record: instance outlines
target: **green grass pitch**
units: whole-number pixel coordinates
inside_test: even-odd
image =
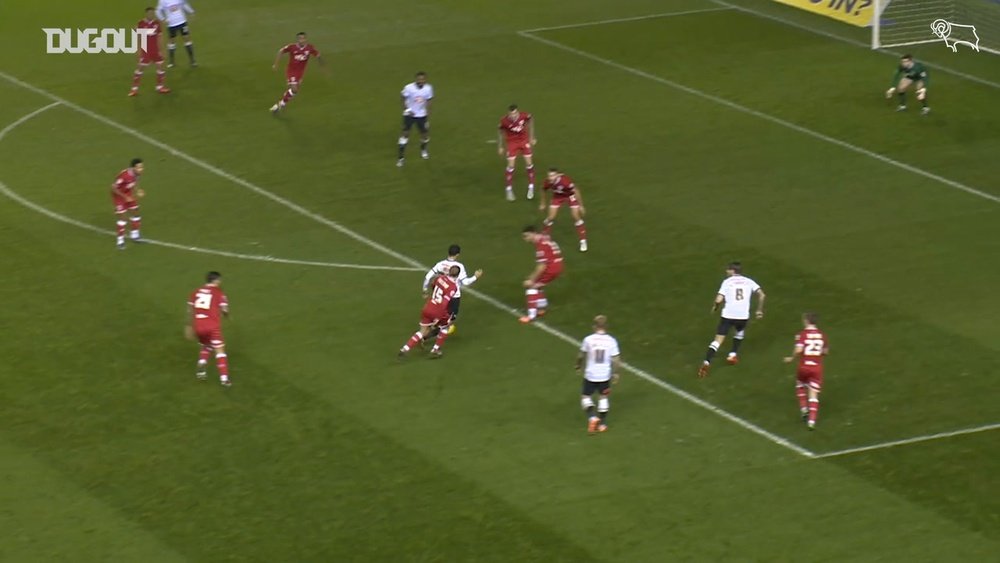
[[[43,28],[127,27],[140,18],[144,4],[119,0],[0,3],[0,220],[2,321],[0,391],[0,562],[317,561],[357,562],[988,561],[1000,553],[999,455],[995,429],[830,456],[848,450],[1000,423],[996,288],[1000,279],[1000,59],[934,44],[913,51],[932,66],[931,114],[897,113],[882,97],[896,64],[893,55],[863,49],[864,32],[764,1],[726,5],[698,0],[318,1],[196,1],[191,27],[201,67],[190,69],[183,49],[167,80],[174,93],[158,97],[147,74],[140,97],[126,99],[133,63],[130,55],[46,55]],[[538,167],[561,166],[582,185],[588,208],[590,252],[578,254],[566,213],[554,229],[566,252],[566,273],[550,290],[549,331],[519,325],[510,311],[523,305],[520,281],[532,266],[532,249],[520,240],[520,227],[540,219],[532,201],[503,201],[503,164],[496,154],[496,121],[511,101],[536,114]],[[468,267],[486,269],[440,362],[394,356],[419,319],[421,271],[457,241]],[[594,314],[608,314],[628,363],[671,388],[625,373],[612,398],[611,431],[592,438],[586,434],[569,340],[584,337]],[[718,365],[706,381],[693,376],[716,323],[708,310],[725,263],[737,258],[768,292],[768,317],[751,325],[738,368]],[[210,268],[223,271],[234,314],[225,328],[234,383],[231,390],[193,378],[196,350],[181,337],[185,298]],[[817,432],[809,433],[798,419],[791,372],[782,362],[805,309],[820,311],[833,347]],[[394,167],[399,89],[422,69],[436,88],[430,160]],[[133,155],[145,158],[144,235],[174,245],[113,248],[111,206],[107,185]],[[300,94],[277,119],[266,111],[283,90],[282,74],[269,68],[275,51],[302,29],[325,55],[326,68],[311,64]]]

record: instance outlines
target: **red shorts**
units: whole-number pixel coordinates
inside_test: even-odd
[[[530,157],[533,155],[532,146],[528,141],[522,142],[507,142],[507,158],[514,158],[521,154],[526,157]]]
[[[161,54],[157,51],[152,51],[148,52],[141,52],[140,57],[139,64],[142,65],[155,64],[162,63],[164,60]]]
[[[194,328],[196,337],[202,346],[215,347],[224,346],[224,341],[221,332],[220,326],[216,324],[200,324],[196,323]]]
[[[443,327],[448,325],[450,321],[450,314],[446,311],[442,314],[440,310],[425,307],[422,311],[420,325],[426,327],[431,327],[436,326]]]
[[[823,370],[821,366],[799,366],[797,373],[797,380],[799,384],[809,387],[817,391],[821,391],[823,380]]]
[[[303,79],[304,72],[287,72],[286,74],[287,82],[289,86],[302,84],[301,83]]]
[[[137,198],[130,202],[118,196],[112,195],[115,208],[115,213],[120,215],[129,212],[138,212],[139,206]]]
[[[542,287],[550,283],[556,279],[561,275],[563,269],[561,263],[559,264],[550,266],[544,270],[536,281],[536,285]]]
[[[549,206],[557,208],[567,205],[572,209],[576,209],[580,207],[579,200],[575,194],[567,196],[554,196]]]

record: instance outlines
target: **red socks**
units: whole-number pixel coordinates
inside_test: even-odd
[[[808,393],[807,388],[803,385],[796,385],[796,393],[798,400],[799,406],[801,411],[806,411],[808,407],[807,402],[808,397]]]
[[[505,170],[505,185],[507,189],[512,188],[514,171],[514,168],[507,167]]]
[[[528,181],[530,186],[534,186],[535,182],[535,171],[534,164],[526,167],[528,177]]]
[[[574,223],[575,225],[579,240],[582,241],[586,240],[587,238],[586,230],[584,221],[582,219]]]

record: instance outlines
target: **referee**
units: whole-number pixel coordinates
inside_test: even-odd
[[[405,162],[405,150],[409,140],[409,133],[415,124],[421,135],[421,158],[428,159],[429,155],[427,148],[429,137],[429,118],[432,100],[434,96],[433,87],[427,81],[427,74],[421,71],[416,73],[414,82],[405,85],[401,92],[401,103],[403,111],[402,131],[398,143],[398,154],[397,167],[402,167]]]

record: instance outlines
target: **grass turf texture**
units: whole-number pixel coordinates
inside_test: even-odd
[[[2,198],[4,375],[0,380],[1,559],[13,561],[210,560],[380,561],[983,560],[1000,548],[1000,513],[991,476],[1000,471],[993,434],[985,433],[829,459],[808,460],[645,382],[627,376],[613,396],[610,433],[593,439],[584,435],[571,347],[470,296],[443,362],[395,362],[395,350],[415,326],[421,273],[321,269],[225,259],[154,247],[115,252],[112,240],[49,219]],[[521,305],[519,282],[531,266],[531,248],[518,240],[521,225],[539,219],[532,203],[502,201],[502,162],[495,156],[495,121],[512,100],[538,116],[539,168],[558,164],[580,182],[587,202],[591,252],[579,256],[565,212],[555,230],[567,251],[567,274],[552,287],[550,325],[581,338],[593,313],[606,312],[630,362],[816,453],[997,422],[993,325],[1000,311],[984,294],[1000,275],[997,204],[729,108],[516,35],[519,29],[717,6],[698,2],[423,3],[417,10],[399,1],[202,4],[192,26],[201,68],[189,70],[182,49],[167,81],[175,93],[156,97],[147,74],[141,97],[129,101],[130,56],[45,55],[42,27],[121,27],[140,18],[142,6],[120,1],[0,6],[1,70],[251,181],[423,263],[433,263],[451,241],[463,244],[467,265],[488,270],[478,288],[512,306]],[[680,83],[994,194],[1000,122],[992,87],[934,71],[931,116],[897,115],[880,98],[896,62],[889,57],[741,13],[726,11],[538,33],[540,37]],[[133,154],[146,158],[144,232],[156,239],[284,258],[389,266],[399,262],[188,162],[66,107],[54,107],[10,133],[0,144],[0,182],[42,206],[81,221],[111,229],[107,184]],[[725,262],[738,257],[769,293],[769,316],[751,327],[739,368],[718,367],[706,382],[692,377],[715,323],[706,311]],[[194,349],[180,338],[184,299],[207,269],[223,270],[235,314],[226,331],[235,385],[228,391],[193,380]],[[803,309],[819,310],[833,345],[818,431],[809,435],[798,421],[789,370],[781,363]],[[393,167],[399,88],[420,68],[437,88],[430,161]],[[311,64],[301,93],[278,120],[265,113],[283,86],[269,59],[302,28],[325,54],[328,70]],[[1000,75],[995,56],[950,53],[921,47],[917,55],[996,82]],[[0,79],[0,124],[7,124],[52,101]],[[857,32],[788,9],[742,4],[845,36]]]

